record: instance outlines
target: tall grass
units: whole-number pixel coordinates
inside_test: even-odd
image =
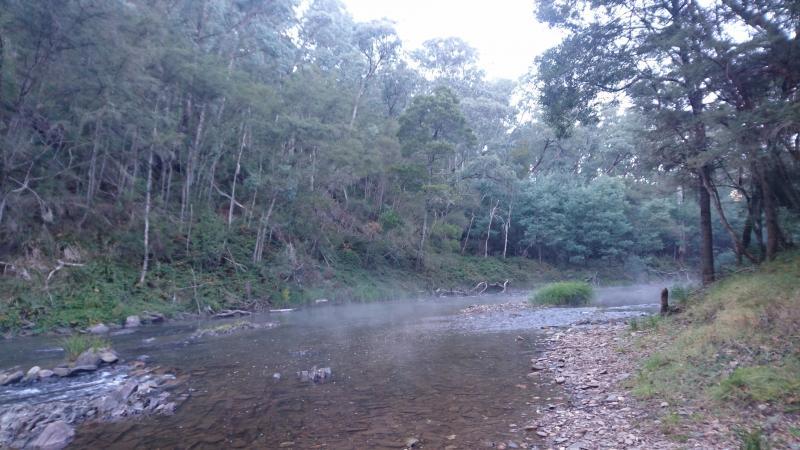
[[[636,395],[677,401],[691,397],[699,401],[745,407],[757,403],[770,403],[788,411],[800,410],[800,360],[797,356],[800,345],[797,326],[800,321],[800,252],[781,254],[775,261],[763,264],[754,272],[733,275],[699,292],[690,295],[685,313],[674,319],[663,319],[651,338],[661,344],[666,340],[670,345],[661,345],[648,361],[659,361],[660,365],[644,363],[635,382]]]
[[[77,359],[78,356],[85,351],[91,349],[109,348],[111,343],[107,340],[96,336],[86,335],[75,335],[62,339],[61,344],[67,356],[70,361]]]
[[[532,294],[530,299],[531,303],[542,305],[571,306],[579,306],[587,304],[591,299],[593,295],[593,289],[588,283],[580,281],[566,281],[562,282],[552,283],[545,286]]]

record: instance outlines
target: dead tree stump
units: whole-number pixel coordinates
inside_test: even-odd
[[[661,292],[661,301],[660,314],[663,316],[668,314],[669,312],[669,301],[668,303],[669,292],[667,288],[665,286]]]

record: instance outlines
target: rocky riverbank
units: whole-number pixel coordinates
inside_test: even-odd
[[[172,396],[170,389],[181,383],[185,377],[180,377],[174,372],[157,367],[149,367],[142,361],[134,361],[128,364],[115,364],[117,355],[108,349],[98,353],[90,350],[80,356],[75,363],[50,370],[28,371],[28,375],[19,379],[15,374],[13,385],[6,388],[17,390],[21,397],[20,401],[3,405],[0,414],[0,448],[44,448],[52,450],[60,449],[68,445],[75,435],[75,427],[85,422],[104,422],[117,421],[139,416],[153,414],[170,415],[186,396]]]
[[[753,411],[742,411],[741,417],[723,413],[712,407],[689,399],[679,405],[673,405],[659,399],[641,400],[632,395],[631,388],[641,363],[659,344],[636,345],[648,332],[634,332],[625,324],[606,324],[597,326],[582,326],[551,331],[547,340],[547,349],[542,356],[531,361],[532,371],[529,377],[561,385],[566,391],[568,401],[561,404],[549,405],[538,410],[536,421],[528,425],[526,429],[542,438],[550,448],[573,450],[606,448],[643,449],[676,449],[680,448],[725,449],[740,448],[741,442],[737,437],[737,431],[751,428],[756,423],[771,423],[756,407]],[[777,421],[772,420],[776,427],[780,427]]]

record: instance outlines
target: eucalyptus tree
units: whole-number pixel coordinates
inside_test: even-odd
[[[424,261],[424,247],[428,229],[428,212],[434,203],[433,198],[441,198],[441,193],[449,190],[444,188],[447,184],[450,174],[456,170],[453,158],[459,147],[474,145],[475,137],[460,109],[458,99],[453,92],[441,86],[435,90],[432,95],[422,95],[415,97],[411,104],[400,118],[400,126],[398,134],[404,156],[410,158],[417,167],[424,168],[427,177],[426,198],[420,236],[417,264],[422,265]],[[445,207],[440,213],[446,215],[448,211]]]
[[[377,73],[381,68],[390,64],[397,57],[401,42],[390,22],[384,20],[357,24],[354,33],[356,46],[363,57],[364,67],[361,74],[357,93],[355,97],[351,118],[349,124],[350,129],[354,126],[360,102]]]
[[[557,0],[542,2],[538,10],[539,19],[570,32],[559,46],[546,52],[537,62],[541,87],[541,99],[548,120],[562,136],[568,134],[575,121],[586,122],[595,121],[600,94],[624,92],[648,120],[647,129],[653,141],[654,152],[664,168],[686,171],[694,176],[697,186],[702,239],[701,268],[704,284],[714,280],[713,243],[711,216],[711,197],[707,187],[713,175],[713,157],[709,154],[708,125],[709,94],[713,92],[707,81],[713,69],[707,57],[709,36],[702,25],[709,12],[694,0],[684,2],[656,0],[630,3],[613,0],[597,2],[568,2]]]

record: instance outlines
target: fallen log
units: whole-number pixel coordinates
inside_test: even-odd
[[[438,288],[432,292],[439,297],[449,296],[474,296],[481,295],[487,292],[496,293],[505,293],[507,289],[510,280],[507,279],[501,282],[490,283],[486,281],[479,281],[472,289],[465,291],[454,289],[450,289]]]
[[[213,316],[216,318],[227,318],[241,316],[246,316],[251,315],[251,312],[242,310],[224,310],[217,313]]]

